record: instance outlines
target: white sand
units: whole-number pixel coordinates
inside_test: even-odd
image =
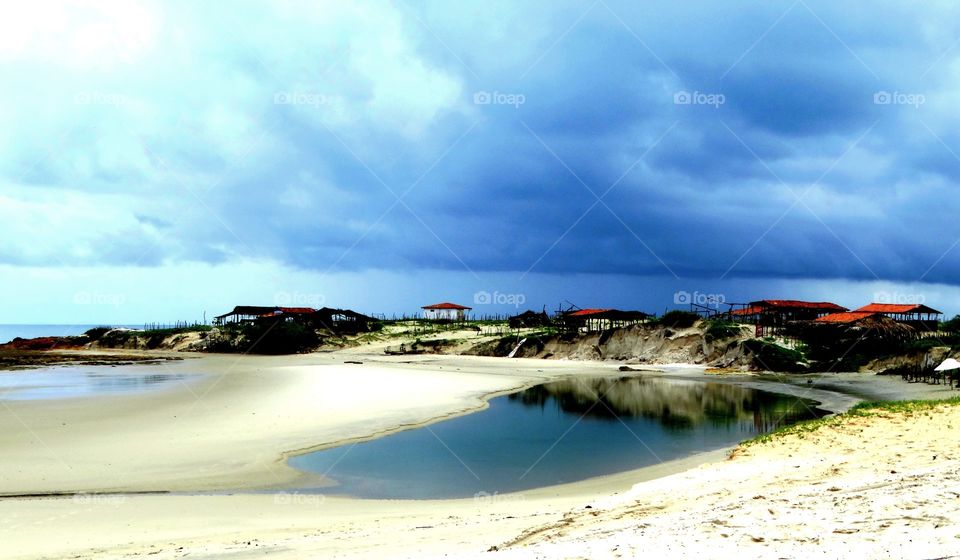
[[[383,363],[343,364],[344,359],[358,359],[337,354],[314,354],[288,357],[212,356],[146,367],[161,373],[206,373],[202,379],[178,383],[170,389],[116,397],[7,402],[0,407],[1,494],[88,491],[212,490],[275,486],[305,476],[285,464],[284,454],[380,434],[484,407],[485,397],[565,374],[615,371],[614,367],[517,360],[508,363],[494,358],[415,358],[412,362],[379,358]]]
[[[85,495],[51,498],[9,498],[0,500],[0,556],[13,558],[76,557],[225,558],[270,555],[278,558],[475,556],[497,545],[496,556],[541,557],[728,556],[929,557],[959,550],[960,456],[957,445],[960,411],[953,409],[923,417],[857,420],[854,424],[758,448],[727,462],[715,454],[676,465],[519,494],[444,501],[369,501],[285,493],[228,495]],[[133,396],[34,402],[8,402],[0,408],[0,494],[90,491],[204,490],[274,486],[303,480],[301,474],[283,464],[285,453],[321,444],[361,438],[484,406],[484,396],[567,375],[614,373],[617,365],[483,358],[424,357],[408,360],[365,357],[363,366],[341,363],[356,356],[337,353],[294,357],[212,357],[155,367],[176,372],[208,372],[207,378],[166,390]],[[628,488],[636,482],[707,461],[714,464]]]

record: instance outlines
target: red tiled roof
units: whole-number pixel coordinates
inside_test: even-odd
[[[795,308],[812,309],[842,312],[848,309],[830,302],[812,302],[797,300],[762,300],[750,303],[750,306],[786,308]]]
[[[447,309],[460,310],[471,310],[472,308],[452,303],[446,302],[424,306],[420,309],[437,310]]]
[[[592,309],[587,309],[579,310],[575,312],[569,313],[568,316],[578,317],[582,316],[586,316],[604,313],[612,310],[611,309],[590,308]]]
[[[760,307],[751,305],[745,308],[733,310],[730,314],[739,316],[742,315],[751,315],[759,313],[763,310]]]
[[[879,313],[898,313],[902,314],[917,313],[930,313],[939,314],[940,312],[924,305],[918,304],[890,304],[872,303],[855,310],[856,311]]]
[[[863,311],[854,311],[852,312],[845,312],[835,313],[815,319],[815,322],[830,323],[852,323],[868,317],[878,315],[878,313]]]
[[[262,317],[270,317],[283,314],[299,315],[300,314],[311,314],[316,312],[316,309],[305,307],[278,307],[267,313],[262,313],[257,316]]]

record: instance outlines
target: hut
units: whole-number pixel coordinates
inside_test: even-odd
[[[468,312],[473,308],[453,303],[444,302],[442,303],[432,304],[421,307],[424,314],[424,318],[429,320],[450,321],[464,321]]]
[[[336,334],[354,334],[362,332],[369,332],[376,319],[348,309],[340,309],[324,307],[312,313],[308,318],[314,327],[326,329]]]
[[[829,314],[811,321],[796,321],[789,326],[791,334],[808,344],[810,358],[828,364],[832,362],[834,367],[845,367],[851,365],[841,363],[859,356],[883,355],[901,347],[903,342],[917,337],[917,331],[913,327],[896,321],[880,313],[857,311]]]
[[[309,316],[315,312],[315,309],[307,307],[275,307],[272,311],[261,314],[255,320],[259,322],[288,321],[306,323]]]
[[[270,314],[276,312],[279,308],[275,306],[265,307],[267,306],[236,306],[233,310],[225,314],[214,317],[213,322],[216,325],[222,325],[254,321],[266,314]]]
[[[627,326],[641,322],[649,318],[649,314],[639,311],[628,311],[613,309],[592,308],[594,309],[584,309],[563,313],[561,321],[562,325],[569,329],[584,330],[591,332],[607,329]]]
[[[878,313],[865,311],[850,311],[846,312],[840,312],[822,316],[814,320],[815,323],[842,325],[852,325],[852,326],[864,324],[871,319],[875,319],[884,315]]]
[[[771,335],[782,334],[787,324],[793,321],[812,321],[829,314],[849,311],[845,307],[829,302],[811,302],[799,300],[759,300],[751,302],[744,308],[731,310],[730,317],[733,321],[755,325],[755,335],[759,337]]]
[[[866,312],[880,314],[897,322],[911,326],[920,331],[935,332],[939,330],[939,323],[942,318],[942,312],[921,304],[894,304],[871,303],[854,311],[860,312]]]
[[[509,326],[514,329],[544,327],[553,324],[545,311],[539,313],[529,310],[520,314],[513,316],[508,319]]]

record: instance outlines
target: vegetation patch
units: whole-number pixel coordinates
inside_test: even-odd
[[[246,323],[227,326],[223,328],[223,335],[208,342],[206,350],[211,352],[267,354],[272,355],[301,353],[310,351],[320,346],[323,340],[315,331],[301,324],[292,322],[282,322],[273,324],[259,323]]]
[[[727,321],[717,320],[706,320],[707,328],[705,334],[705,339],[709,342],[720,340],[724,340],[739,336],[743,330],[739,324]]]
[[[201,332],[205,333],[211,331],[212,327],[208,325],[195,325],[191,326],[161,329],[139,330],[124,330],[120,329],[114,330],[107,327],[96,327],[87,331],[86,336],[92,340],[98,341],[101,347],[119,348],[124,347],[131,343],[150,349],[156,349],[169,337],[194,332]]]
[[[827,417],[799,422],[755,437],[741,443],[739,448],[745,448],[753,445],[770,442],[786,436],[795,435],[801,438],[826,426],[835,426],[840,425],[852,418],[864,418],[897,414],[909,417],[915,414],[928,412],[939,407],[960,405],[960,396],[942,400],[911,400],[889,401],[870,401],[858,403],[845,413]]]
[[[767,341],[756,339],[751,339],[743,342],[743,346],[752,356],[757,366],[765,370],[783,372],[798,372],[805,371],[807,367],[803,353],[796,350],[789,349]]]
[[[84,333],[87,338],[92,341],[97,341],[101,339],[103,335],[112,330],[112,327],[106,326],[98,326],[88,330]]]
[[[677,328],[690,328],[700,320],[700,316],[695,313],[679,310],[674,310],[666,313],[662,316],[650,323],[658,324],[666,327]]]

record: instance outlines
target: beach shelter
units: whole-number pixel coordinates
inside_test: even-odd
[[[948,358],[935,368],[935,371],[946,371],[960,369],[960,361],[953,358]]]

